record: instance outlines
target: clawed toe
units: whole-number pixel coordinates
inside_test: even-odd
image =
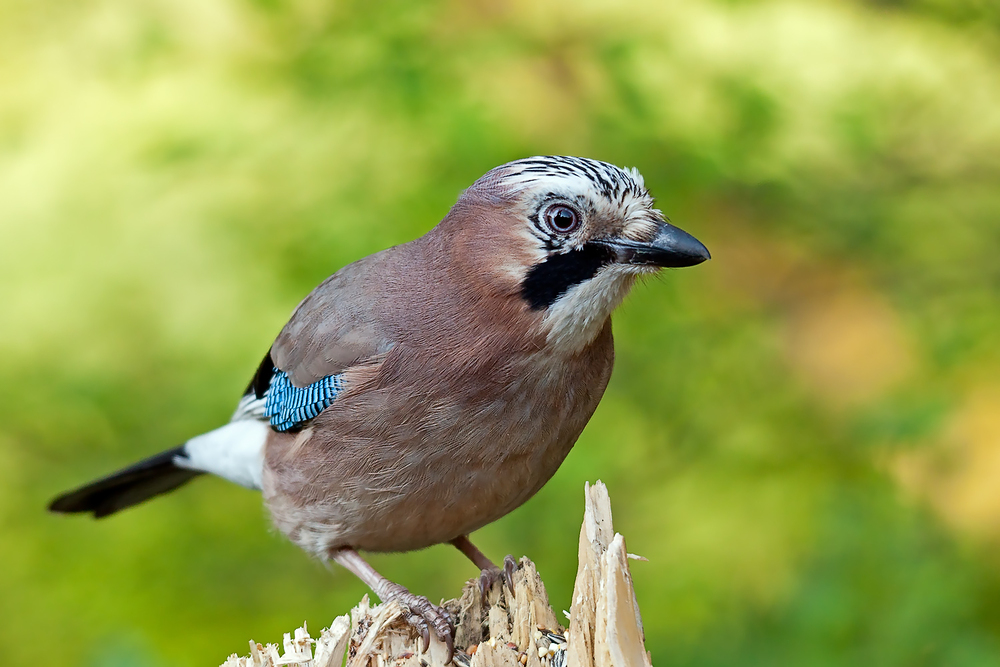
[[[331,552],[332,558],[355,574],[369,585],[382,602],[386,603],[394,599],[409,610],[405,619],[420,635],[423,646],[422,651],[426,653],[430,647],[430,631],[432,627],[435,634],[447,646],[447,657],[445,664],[451,663],[454,652],[454,635],[453,622],[447,611],[433,604],[425,597],[415,595],[401,585],[387,579],[376,571],[352,548],[344,547]]]
[[[517,564],[512,555],[509,554],[504,557],[504,567],[503,569],[505,582],[509,590],[513,593],[514,587],[513,575],[517,568]]]
[[[502,570],[494,566],[482,570],[479,579],[479,587],[482,605],[485,607],[488,601],[488,593],[492,588],[494,583],[501,581],[512,594],[514,589],[513,575],[517,567],[516,563],[511,555],[507,555],[504,560],[504,565]]]
[[[483,569],[480,574],[479,581],[479,590],[481,599],[481,603],[484,608],[487,605],[489,592],[496,581],[499,574],[499,570],[493,569]]]
[[[452,622],[447,612],[443,609],[433,604],[425,597],[412,594],[402,586],[387,599],[395,600],[407,607],[410,613],[406,617],[406,621],[420,634],[422,641],[422,652],[426,653],[430,647],[430,631],[433,627],[434,634],[447,646],[447,658],[444,664],[450,664],[454,653],[454,642]]]
[[[421,652],[425,653],[428,651],[430,643],[430,635],[429,626],[426,620],[418,614],[411,613],[406,616],[406,621],[420,634],[422,641],[422,645]]]

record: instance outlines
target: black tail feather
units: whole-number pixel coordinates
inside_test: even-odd
[[[183,445],[150,457],[122,470],[58,497],[51,502],[48,508],[51,512],[67,513],[92,512],[95,518],[100,518],[111,514],[177,488],[202,472],[179,467],[174,464],[174,457],[184,455]]]

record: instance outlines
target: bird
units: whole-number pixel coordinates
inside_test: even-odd
[[[445,610],[377,572],[359,552],[403,552],[452,543],[479,568],[482,588],[503,577],[509,587],[513,561],[508,555],[502,571],[471,542],[469,534],[511,512],[532,497],[556,472],[595,411],[609,382],[615,357],[610,316],[638,280],[664,269],[694,266],[711,258],[708,249],[693,236],[671,224],[657,208],[639,172],[592,159],[568,156],[537,156],[512,161],[490,170],[464,191],[443,219],[420,238],[369,255],[338,270],[303,299],[264,356],[227,424],[53,499],[50,511],[105,517],[175,489],[206,472],[259,491],[277,529],[313,557],[338,563],[359,577],[383,601],[398,600],[428,651],[431,630],[453,655],[453,623]]]

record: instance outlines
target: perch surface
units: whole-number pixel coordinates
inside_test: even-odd
[[[442,603],[455,621],[455,652],[452,664],[458,667],[651,667],[651,660],[645,649],[642,625],[628,564],[624,538],[614,532],[608,491],[600,481],[585,487],[585,512],[579,540],[579,562],[567,629],[560,624],[549,603],[545,587],[532,561],[522,557],[515,572],[513,592],[498,580],[487,593],[484,606],[476,578],[467,582],[460,597]],[[406,609],[395,602],[372,605],[366,595],[350,613],[339,617],[314,640],[304,626],[284,635],[283,652],[274,644],[263,646],[251,640],[249,657],[230,656],[221,667],[341,667],[346,662],[347,667],[442,667],[447,657],[446,647],[433,635],[428,653],[421,653],[422,640],[406,620]]]

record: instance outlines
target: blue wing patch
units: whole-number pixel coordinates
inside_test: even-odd
[[[267,418],[274,429],[280,431],[288,431],[317,416],[320,412],[331,404],[344,387],[342,374],[328,376],[303,388],[294,387],[285,372],[275,369],[265,396],[263,416]]]

